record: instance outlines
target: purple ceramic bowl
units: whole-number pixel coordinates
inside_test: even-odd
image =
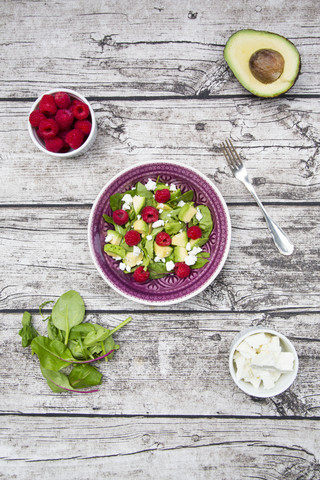
[[[123,171],[106,184],[99,194],[92,208],[89,220],[88,231],[90,251],[95,265],[103,278],[115,291],[129,299],[148,305],[169,305],[184,301],[196,295],[205,289],[219,273],[225,263],[229,250],[231,238],[231,223],[227,207],[223,198],[218,190],[211,181],[194,169],[175,163],[159,162],[139,164]],[[102,216],[104,213],[113,216],[109,203],[110,196],[116,193],[121,193],[129,189],[138,182],[146,183],[150,177],[154,181],[159,177],[165,183],[173,183],[184,192],[191,189],[195,192],[194,198],[195,204],[204,204],[209,207],[214,221],[214,227],[208,242],[202,248],[210,253],[210,260],[202,269],[192,270],[189,277],[182,279],[173,274],[141,284],[134,281],[131,274],[126,274],[119,269],[118,262],[106,254],[103,249],[107,230],[114,227],[106,224]]]

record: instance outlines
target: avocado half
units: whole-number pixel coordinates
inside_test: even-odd
[[[298,51],[291,41],[277,34],[269,32],[246,29],[234,33],[228,40],[224,49],[224,57],[230,68],[238,80],[248,91],[257,96],[262,97],[275,97],[280,95],[289,90],[295,82],[298,76],[300,69],[300,56]]]

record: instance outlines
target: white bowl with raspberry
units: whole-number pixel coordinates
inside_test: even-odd
[[[94,112],[88,101],[81,95],[73,90],[65,89],[53,89],[40,96],[33,104],[28,117],[28,128],[30,136],[35,145],[43,152],[55,157],[64,158],[74,157],[82,154],[89,150],[95,141],[97,134],[97,126]]]

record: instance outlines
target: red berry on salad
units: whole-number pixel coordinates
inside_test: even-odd
[[[39,103],[39,108],[40,112],[45,113],[43,114],[54,115],[57,111],[57,107],[53,97],[50,95],[43,95]]]
[[[45,146],[48,151],[56,153],[60,151],[64,145],[64,141],[61,138],[57,137],[53,137],[55,138],[46,139],[45,142]]]
[[[75,118],[82,120],[86,119],[89,115],[90,111],[88,106],[84,103],[83,102],[79,102],[72,106],[72,112]]]
[[[176,275],[180,278],[184,278],[188,277],[191,271],[191,267],[182,262],[179,262],[175,264],[174,271]]]
[[[135,246],[139,244],[141,240],[141,236],[140,233],[134,230],[129,230],[125,235],[125,241],[128,246]]]
[[[155,193],[155,200],[159,203],[165,203],[170,200],[171,195],[169,189],[160,189],[162,190],[157,190]]]
[[[129,219],[129,215],[128,214],[125,210],[120,209],[113,212],[113,219],[116,224],[121,226],[127,223]]]
[[[59,126],[55,120],[53,119],[48,119],[46,118],[40,122],[39,127],[38,133],[42,138],[47,139],[54,138],[57,134],[59,130]]]
[[[165,232],[162,232],[158,233],[155,240],[157,245],[162,246],[169,246],[171,243],[171,238],[169,234]]]
[[[32,127],[39,127],[40,122],[46,118],[44,114],[38,110],[34,110],[29,116],[29,121]]]
[[[79,129],[87,136],[90,134],[92,125],[90,121],[86,120],[77,120],[74,125],[74,128],[78,128]]]
[[[57,106],[62,109],[66,109],[70,106],[71,102],[71,99],[67,92],[58,92],[54,94],[54,99]]]
[[[67,133],[65,141],[71,148],[75,150],[79,148],[82,144],[84,135],[83,136],[83,132],[78,129],[72,129]]]
[[[59,109],[56,114],[55,116],[55,120],[58,124],[61,130],[68,130],[71,126],[73,122],[74,118],[74,117],[71,111],[67,109]]]
[[[147,223],[152,223],[156,222],[159,218],[159,213],[157,209],[151,206],[147,206],[145,207],[144,207],[141,213],[142,219]]]
[[[196,226],[190,226],[187,231],[187,235],[189,239],[193,239],[195,240],[202,237],[202,231],[200,227]]]
[[[144,282],[148,279],[150,275],[149,271],[146,270],[145,271],[143,266],[139,266],[135,271],[134,270],[133,277],[135,281],[140,283]]]

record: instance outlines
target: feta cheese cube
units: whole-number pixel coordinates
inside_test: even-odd
[[[151,179],[149,177],[147,184],[146,182],[145,186],[147,189],[148,190],[155,190],[156,186],[157,186],[155,182]]]
[[[152,224],[153,229],[154,228],[157,228],[164,225],[164,221],[160,219],[158,220]]]
[[[186,250],[189,251],[191,250],[191,246],[189,241],[186,246]]]
[[[281,352],[275,366],[279,370],[284,372],[288,372],[293,370],[294,357],[292,353],[290,352]]]
[[[197,260],[197,257],[195,255],[191,255],[189,254],[184,260],[184,262],[185,264],[190,266],[195,264]]]
[[[148,235],[147,234],[146,239],[150,241],[150,239],[151,241],[153,237],[152,236],[152,235]]]
[[[141,252],[141,249],[137,246],[133,246],[133,255],[135,256],[139,256]]]
[[[169,189],[171,189],[169,190],[173,192],[177,190],[177,188],[175,184],[171,184]]]
[[[177,205],[179,207],[183,207],[185,204],[186,203],[182,200],[181,199]]]
[[[126,194],[122,197],[122,201],[129,205],[131,205],[133,201],[133,199],[131,195],[130,194]]]
[[[126,203],[124,203],[122,207],[123,210],[130,210],[131,206]]]
[[[168,261],[170,262],[166,262],[166,269],[168,272],[173,270],[175,266],[175,263],[172,261]]]
[[[120,262],[119,265],[120,270],[124,271],[126,267],[126,265],[122,262]]]
[[[112,235],[108,234],[105,238],[105,243],[107,243],[111,242],[111,241],[113,237]]]
[[[196,219],[200,222],[203,217],[203,216],[199,208],[197,208]]]

